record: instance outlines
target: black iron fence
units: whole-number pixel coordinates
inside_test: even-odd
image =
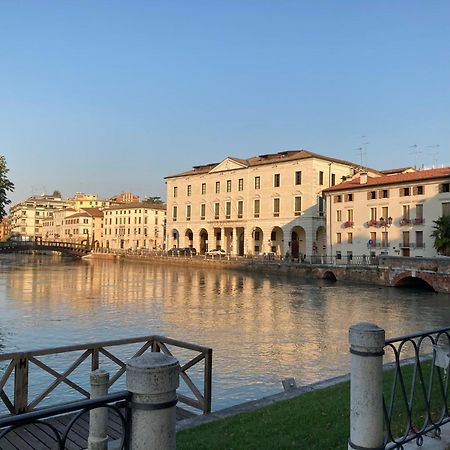
[[[418,446],[422,445],[424,436],[430,434],[439,437],[443,425],[450,422],[449,405],[449,397],[450,327],[386,340],[384,360],[393,360],[394,370],[385,372],[383,407],[385,422],[385,449],[402,449],[407,442],[415,441]]]
[[[115,448],[128,450],[130,428],[129,415],[129,406],[131,393],[127,391],[122,391],[93,399],[84,400],[13,416],[0,419],[0,449],[6,448],[16,439],[27,439],[39,441],[41,448],[49,448],[61,450],[68,448],[87,448],[87,440],[88,430],[85,429],[84,437],[80,435],[80,427],[78,423],[83,416],[93,410],[103,408],[113,411],[119,422],[115,427],[120,429],[120,437],[113,439],[118,442]],[[66,425],[61,426],[62,422],[54,419],[61,416],[70,418]],[[70,434],[77,428],[77,439],[73,441]],[[25,434],[21,431],[31,425],[33,430],[27,430]]]

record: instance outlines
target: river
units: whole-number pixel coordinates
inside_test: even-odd
[[[213,348],[213,410],[262,397],[282,390],[281,380],[293,376],[299,386],[349,372],[349,363],[347,334],[350,324],[362,321],[373,322],[384,328],[389,337],[450,325],[450,296],[426,291],[342,284],[338,282],[299,279],[292,275],[273,275],[184,267],[170,265],[89,259],[75,260],[58,256],[0,255],[0,352],[42,348],[152,334],[160,334]]]

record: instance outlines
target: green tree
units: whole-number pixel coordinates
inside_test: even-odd
[[[434,243],[434,247],[440,255],[450,256],[450,215],[446,215],[439,218],[438,220],[434,221],[434,230],[431,235],[435,239]]]
[[[6,158],[2,155],[0,155],[0,220],[4,218],[7,214],[5,210],[6,205],[12,202],[8,198],[8,192],[12,192],[14,189],[14,184],[8,179],[7,174],[10,171],[7,167]]]
[[[54,190],[52,196],[56,198],[62,198],[61,192],[58,190]]]
[[[149,196],[151,197],[146,197],[144,200],[144,202],[148,203],[157,204],[163,204],[163,201],[162,201],[160,196]]]

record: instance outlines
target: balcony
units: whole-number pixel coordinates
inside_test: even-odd
[[[367,224],[368,227],[375,227],[379,224],[378,223],[376,219],[372,219],[368,221]]]
[[[389,242],[385,242],[381,241],[383,242],[373,242],[372,244],[368,243],[367,246],[369,248],[388,248],[390,247],[390,243]]]
[[[426,221],[422,218],[415,218],[413,222],[414,225],[420,225],[424,223]]]
[[[410,224],[411,220],[410,222],[410,219],[406,218],[402,218],[400,221],[400,226],[404,226]]]
[[[344,228],[349,228],[353,227],[353,223],[354,225],[353,221],[347,221],[343,224]]]

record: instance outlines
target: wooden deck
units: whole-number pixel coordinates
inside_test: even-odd
[[[40,450],[57,449],[57,443],[54,434],[50,428],[41,424],[30,424],[17,429],[9,433],[0,440],[0,450]],[[68,436],[66,447],[67,450],[77,450],[86,449],[89,429],[89,413],[87,412],[77,420]],[[119,440],[123,435],[123,429],[121,420],[116,412],[110,410],[109,414],[108,433],[110,441]],[[65,415],[49,419],[47,422],[54,426],[62,436],[73,415]],[[177,407],[177,421],[194,416],[195,414]]]

